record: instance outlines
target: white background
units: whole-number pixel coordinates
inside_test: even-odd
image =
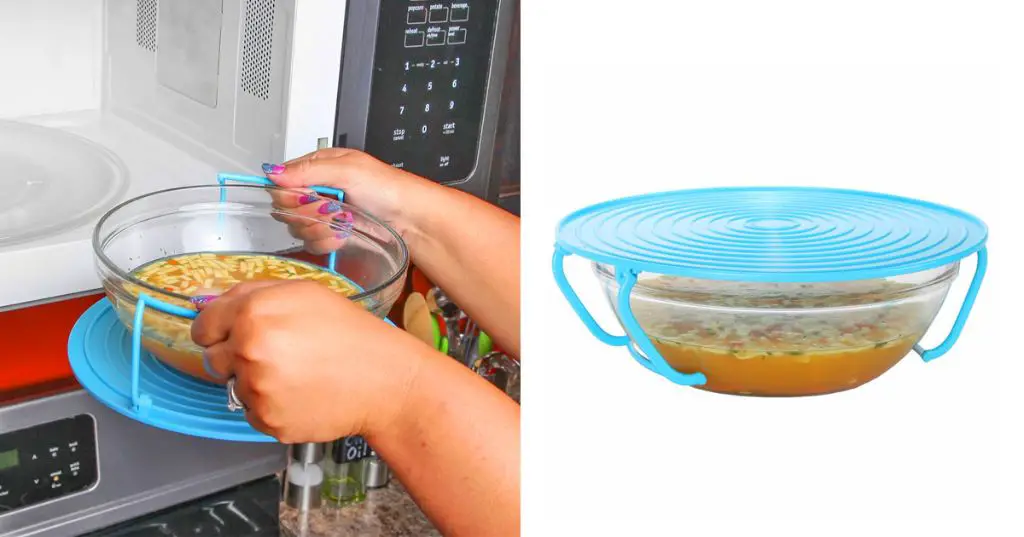
[[[1021,535],[1024,531],[1022,430],[1024,426],[1024,359],[1019,344],[1024,207],[1018,194],[1024,156],[1024,16],[1005,2],[886,2],[526,2],[524,8],[524,378],[524,535],[924,535]],[[550,259],[557,221],[570,211],[598,201],[657,190],[715,185],[827,185],[875,190],[949,204],[979,215],[990,226],[990,272],[963,336],[949,354],[927,365],[913,354],[877,380],[853,391],[815,398],[761,399],[716,395],[674,385],[637,365],[623,348],[606,347],[590,335],[561,296],[551,276]],[[573,258],[569,278],[605,327],[615,326],[588,266]],[[944,337],[973,271],[973,259],[965,263],[943,313],[924,341],[933,345]]]

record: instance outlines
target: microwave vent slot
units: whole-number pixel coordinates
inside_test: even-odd
[[[141,48],[155,53],[157,46],[157,26],[158,0],[136,0],[136,42]]]
[[[241,66],[241,86],[243,91],[262,100],[269,99],[272,62],[272,50],[275,10],[275,0],[246,0],[245,20]]]

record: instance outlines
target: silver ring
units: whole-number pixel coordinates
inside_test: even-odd
[[[247,411],[247,407],[239,398],[235,390],[236,378],[232,377],[227,380],[226,386],[227,398],[227,406],[230,412]]]

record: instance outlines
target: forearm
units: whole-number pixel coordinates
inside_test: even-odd
[[[420,363],[401,414],[381,430],[366,432],[367,438],[431,520],[446,535],[479,537],[519,535],[520,459],[519,407],[501,392],[448,357],[424,348],[419,357]]]
[[[456,190],[432,185],[421,185],[409,192],[410,199],[403,217],[402,230],[414,262],[432,281],[438,285],[507,352],[519,356],[520,292],[519,270],[520,262],[519,218],[470,195]]]

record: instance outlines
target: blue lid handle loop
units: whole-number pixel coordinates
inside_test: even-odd
[[[552,261],[552,269],[557,285],[573,309],[593,335],[602,342],[614,346],[626,346],[631,354],[640,364],[678,384],[690,386],[706,384],[706,376],[701,373],[681,373],[671,368],[660,355],[638,324],[631,310],[629,296],[636,282],[637,274],[631,270],[622,270],[616,266],[615,275],[620,287],[617,300],[619,317],[627,334],[618,336],[610,334],[599,325],[582,302],[568,281],[564,271],[564,259],[569,253],[556,245]]]
[[[598,340],[612,346],[624,346],[629,344],[629,335],[613,335],[605,331],[596,321],[581,301],[568,281],[564,271],[564,258],[569,253],[560,247],[556,246],[552,261],[552,269],[557,285],[572,308],[588,329]]]
[[[223,186],[228,182],[234,182],[250,184],[262,186],[278,186],[266,177],[249,175],[226,173],[218,173],[217,179],[219,184]],[[303,188],[308,188],[313,191],[324,195],[333,196],[341,202],[344,202],[344,192],[336,188],[321,186],[311,186]],[[224,191],[222,190],[222,197],[221,201],[224,201]]]
[[[977,253],[977,261],[975,273],[955,322],[945,340],[937,347],[925,350],[919,344],[914,346],[914,350],[918,353],[925,362],[929,362],[947,353],[957,341],[970,314],[987,270],[988,259],[986,247],[982,247]]]
[[[637,281],[638,274],[633,270],[616,267],[616,279],[620,286],[617,298],[617,305],[618,315],[626,331],[632,338],[633,344],[628,345],[629,351],[636,361],[658,374],[677,384],[688,386],[704,385],[707,381],[706,376],[701,372],[689,373],[682,373],[669,366],[640,326],[631,309],[630,298],[631,293]]]
[[[266,177],[228,173],[218,173],[217,180],[222,187],[228,182],[234,182],[264,186],[278,186]],[[340,202],[344,202],[345,196],[342,190],[330,187],[320,186],[309,186],[308,188],[319,194],[333,196]],[[331,251],[328,255],[328,262],[326,267],[333,273],[335,273],[337,251]],[[220,188],[220,202],[226,201],[226,189]]]
[[[131,407],[138,415],[145,415],[152,403],[152,399],[148,395],[141,392],[140,385],[140,369],[142,345],[141,340],[144,323],[144,312],[147,307],[169,314],[190,319],[193,319],[199,314],[195,311],[158,300],[144,293],[140,293],[136,305],[133,322],[131,356]]]

